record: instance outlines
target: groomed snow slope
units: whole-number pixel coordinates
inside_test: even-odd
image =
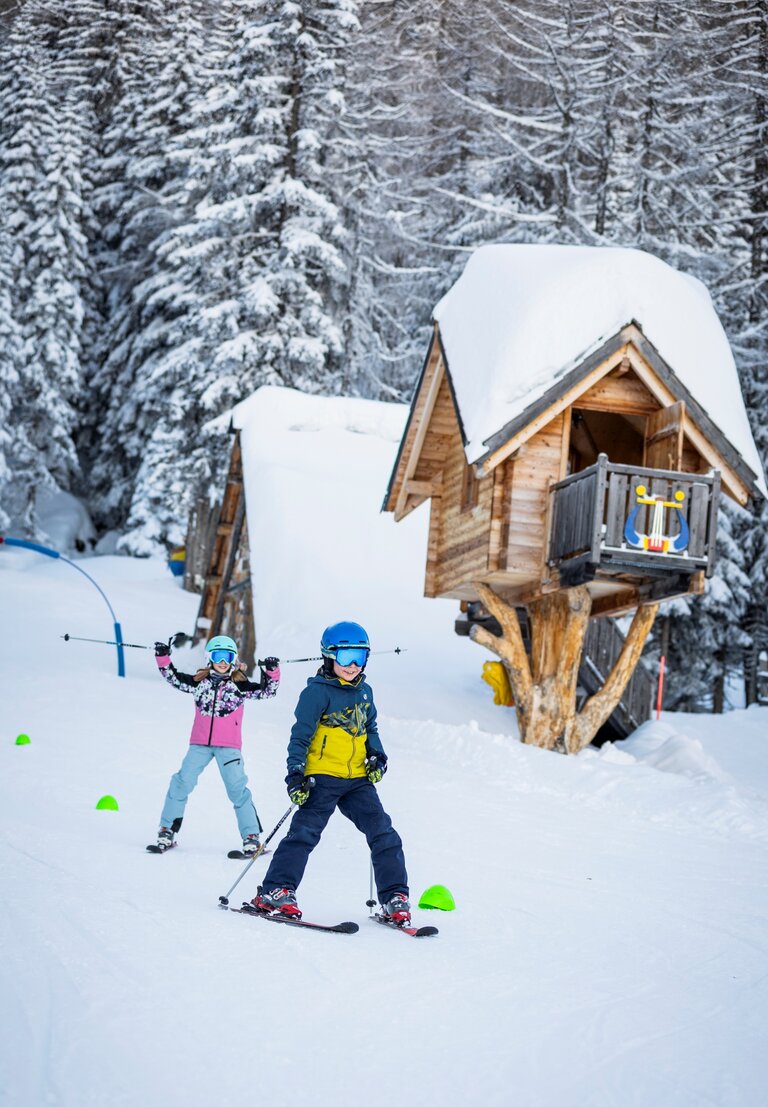
[[[355,545],[355,533],[372,526],[395,446],[387,450],[367,444],[350,470],[371,483],[366,496],[349,476],[348,498],[318,496],[317,485],[262,462],[263,497],[281,517],[268,542],[251,531],[264,598],[258,624],[260,652],[302,657],[315,652],[324,619],[360,616],[374,628],[377,647],[408,646],[408,654],[377,656],[369,666],[390,766],[380,793],[404,839],[413,894],[438,881],[451,887],[459,908],[451,914],[416,913],[419,921],[440,925],[440,938],[417,943],[367,923],[368,863],[365,842],[340,815],[333,818],[299,889],[305,915],[321,921],[357,920],[362,930],[351,937],[297,932],[218,910],[217,902],[242,869],[224,856],[237,842],[235,821],[214,768],[207,771],[190,801],[179,848],[163,858],[147,854],[169,777],[185,752],[192,711],[189,698],[170,690],[156,674],[151,652],[127,651],[128,678],[116,678],[114,649],[60,640],[63,633],[109,638],[107,608],[85,579],[61,563],[7,549],[0,551],[0,604],[3,614],[0,752],[0,1102],[6,1107],[165,1107],[279,1100],[325,1107],[389,1107],[395,1098],[422,1107],[612,1107],[762,1105],[768,1074],[763,1047],[767,1008],[768,709],[732,713],[721,719],[667,716],[624,744],[566,759],[518,744],[511,711],[493,706],[491,690],[479,680],[484,651],[451,633],[456,605],[421,598],[425,519],[396,530],[404,546],[385,589],[376,582],[393,556],[389,534]],[[192,626],[198,602],[156,561],[100,557],[82,563],[108,593],[130,642],[145,643]],[[264,823],[271,828],[288,805],[283,786],[285,747],[297,695],[314,666],[286,665],[278,698],[245,707],[245,763]],[[348,559],[326,561],[325,532],[351,521]],[[303,563],[284,547],[289,514],[302,522]],[[94,810],[105,792],[118,797],[119,813]],[[253,896],[258,877],[252,871],[232,897]],[[178,666],[192,670],[201,655],[178,651]],[[30,735],[31,745],[13,744],[19,731]]]

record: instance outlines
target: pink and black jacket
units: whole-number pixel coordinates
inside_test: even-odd
[[[241,673],[236,678],[220,676],[207,670],[194,675],[178,672],[168,656],[155,657],[157,664],[163,678],[173,687],[181,691],[193,694],[196,707],[190,743],[240,749],[242,745],[242,720],[244,700],[270,698],[276,694],[279,686],[280,673],[279,669],[264,673],[260,683],[249,682]]]

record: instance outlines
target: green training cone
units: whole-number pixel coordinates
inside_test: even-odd
[[[450,891],[444,885],[433,885],[426,889],[419,900],[418,907],[428,909],[437,909],[445,911],[450,911],[455,909],[456,905],[453,897]]]
[[[31,744],[31,741],[28,735],[24,733],[22,733],[17,736],[15,743],[17,745],[24,745]]]
[[[118,804],[115,798],[110,795],[103,795],[96,804],[96,810],[112,810],[116,811],[119,810]]]

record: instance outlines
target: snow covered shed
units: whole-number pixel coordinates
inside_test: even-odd
[[[277,647],[269,628],[279,626],[280,649],[304,655],[308,650],[303,628],[314,621],[319,629],[341,617],[358,617],[380,641],[397,641],[397,631],[420,592],[420,555],[426,540],[423,522],[416,518],[407,533],[379,511],[376,493],[385,481],[405,425],[407,406],[352,398],[310,395],[286,388],[265,386],[235,407],[231,419],[232,445],[228,472],[217,504],[200,501],[191,514],[187,540],[187,589],[201,592],[195,635],[196,642],[213,633],[231,634],[239,643],[243,659],[251,665],[257,650],[269,652]]]
[[[621,248],[495,245],[476,250],[461,276],[435,308],[433,333],[383,507],[400,520],[428,499],[431,503],[425,594],[473,601],[484,583],[511,604],[524,606],[558,590],[585,584],[591,596],[591,615],[612,614],[663,598],[701,590],[713,568],[719,489],[740,503],[767,491],[727,339],[704,286],[643,251]]]

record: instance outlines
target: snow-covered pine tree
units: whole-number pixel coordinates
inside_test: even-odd
[[[147,553],[159,543],[178,541],[183,533],[190,497],[220,482],[223,440],[216,418],[262,383],[283,383],[308,391],[339,392],[350,382],[342,360],[341,318],[346,306],[345,236],[327,163],[344,86],[343,46],[357,26],[353,0],[322,3],[261,1],[237,5],[236,48],[224,64],[223,75],[183,137],[172,145],[180,158],[201,148],[199,138],[207,108],[212,133],[202,143],[204,154],[224,176],[202,196],[197,191],[185,214],[155,245],[152,274],[136,288],[135,299],[144,314],[157,313],[151,348],[137,342],[143,369],[137,374],[134,399],[141,412],[140,427],[149,426],[129,515],[125,549]],[[237,96],[234,113],[226,119],[217,107],[219,96],[230,102]]]
[[[720,152],[725,241],[722,252],[727,264],[716,293],[736,357],[753,432],[764,466],[768,465],[768,217],[768,2],[764,0],[739,0],[727,11],[718,6],[710,13],[710,38],[716,63],[713,78],[713,99],[717,109],[713,116],[713,141],[717,141]],[[751,568],[751,593],[742,628],[750,640],[743,659],[747,703],[756,699],[756,670],[760,651],[768,648],[768,504],[762,500],[740,519],[737,533]]]
[[[29,534],[36,534],[35,499],[37,489],[44,485],[70,489],[80,472],[74,443],[81,384],[81,354],[86,314],[85,297],[90,275],[84,227],[88,200],[81,169],[88,140],[87,77],[69,33],[88,5],[85,0],[68,13],[58,13],[38,0],[29,0],[13,21],[4,45],[3,81],[0,92],[2,179],[0,183],[0,201],[10,242],[3,251],[11,311],[21,339],[15,362],[14,419],[19,421],[13,457],[14,524]]]
[[[18,464],[16,454],[19,448],[18,437],[19,428],[14,419],[14,405],[19,399],[19,379],[18,368],[21,352],[21,337],[15,314],[11,274],[16,268],[11,257],[14,245],[5,227],[0,225],[0,530],[5,531],[11,524],[12,515],[16,515],[20,506],[15,503],[16,497]]]
[[[744,511],[727,501],[720,511],[717,545],[718,561],[703,597],[673,601],[661,612],[650,653],[658,657],[662,635],[668,642],[664,705],[669,710],[706,711],[722,712],[728,704],[728,684],[741,679],[743,653],[750,640],[743,628],[744,618],[750,598],[750,582],[744,550],[734,538],[734,523]]]
[[[137,475],[146,457],[146,448],[166,400],[156,377],[157,365],[166,352],[173,315],[167,301],[180,290],[166,288],[158,255],[188,213],[188,163],[178,155],[179,140],[188,131],[193,107],[200,95],[199,73],[203,52],[202,3],[171,4],[166,0],[146,4],[118,3],[107,37],[101,95],[104,156],[96,196],[102,230],[100,254],[103,269],[110,277],[106,305],[107,325],[99,364],[94,366],[92,380],[97,416],[90,427],[91,481],[97,517],[102,526],[123,526],[135,492]],[[155,380],[157,403],[147,404],[148,381]],[[187,446],[177,441],[175,451],[184,457]]]

